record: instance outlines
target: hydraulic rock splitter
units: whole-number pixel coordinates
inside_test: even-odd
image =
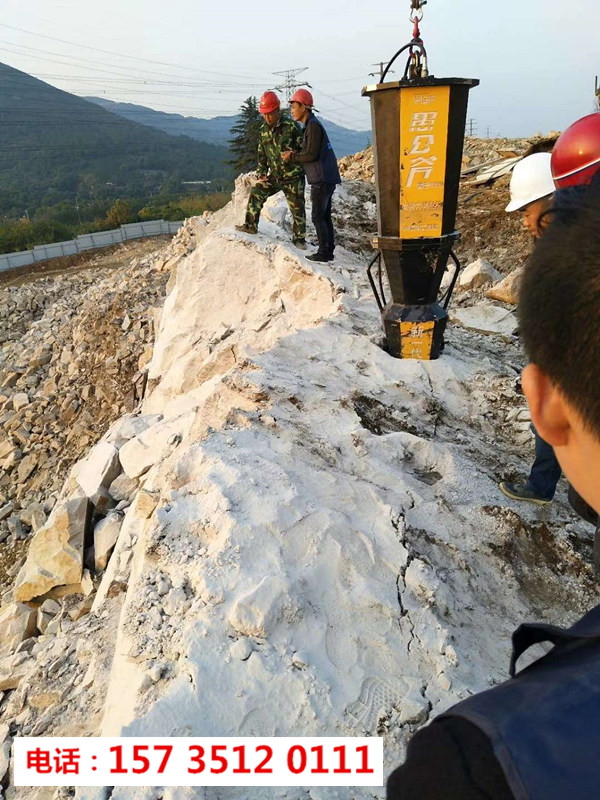
[[[394,55],[383,73],[379,84],[365,87],[362,91],[371,101],[378,217],[378,233],[373,239],[373,247],[378,251],[368,268],[368,276],[381,313],[385,334],[384,346],[392,356],[400,358],[437,359],[443,349],[444,333],[448,317],[447,309],[461,266],[452,248],[461,235],[455,229],[459,185],[469,89],[479,84],[479,80],[458,78],[438,79],[429,76],[426,52],[419,29],[426,0],[411,0],[411,21],[414,25],[413,39]],[[385,82],[391,67],[399,56],[408,50],[408,57],[402,81]],[[441,282],[450,258],[455,266],[453,278],[443,297],[439,297]],[[386,302],[381,267],[385,268],[392,299]],[[377,283],[372,273],[375,263],[379,265]]]

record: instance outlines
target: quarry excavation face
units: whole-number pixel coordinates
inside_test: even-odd
[[[170,249],[113,278],[120,294],[137,281],[159,278],[167,296],[155,296],[151,348],[144,364],[148,379],[144,401],[126,414],[119,413],[83,448],[29,542],[25,561],[5,592],[0,617],[0,755],[15,735],[266,736],[382,736],[386,772],[399,763],[412,733],[455,701],[506,677],[510,632],[526,616],[567,623],[596,601],[585,526],[572,522],[561,495],[552,509],[506,509],[498,498],[497,479],[517,469],[529,447],[528,416],[517,380],[522,357],[512,333],[491,328],[485,270],[457,295],[462,319],[439,362],[391,358],[381,349],[376,307],[364,272],[366,235],[359,241],[356,232],[373,226],[376,214],[365,183],[349,180],[336,195],[336,224],[341,236],[334,264],[310,264],[288,243],[291,220],[282,196],[268,201],[255,238],[234,231],[247,200],[248,180],[241,179],[231,204],[207,221],[189,220]],[[229,789],[218,794],[223,800],[291,797],[289,789]],[[112,798],[163,797],[163,788],[113,790]],[[132,309],[124,309],[118,328],[128,337],[138,320]],[[385,797],[382,787],[354,791],[355,798]],[[48,308],[24,334],[44,329]],[[319,797],[334,800],[337,790],[320,789]],[[10,388],[11,414],[15,412],[16,385]]]

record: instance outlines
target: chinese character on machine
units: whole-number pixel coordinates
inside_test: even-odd
[[[414,112],[410,128],[410,132],[425,133],[429,133],[433,131],[438,116],[438,112]]]
[[[420,173],[423,177],[423,179],[428,180],[432,173],[437,157],[433,156],[429,158],[418,157],[412,162],[407,181],[407,187],[412,187],[414,179]]]

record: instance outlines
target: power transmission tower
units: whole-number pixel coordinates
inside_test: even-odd
[[[473,137],[477,132],[477,121],[472,118],[468,120],[467,125],[467,135],[471,137]]]
[[[487,128],[487,132],[486,134],[488,139],[491,138],[491,128],[488,124]]]
[[[286,102],[289,101],[294,92],[299,88],[304,86],[309,88],[313,88],[308,82],[298,82],[296,79],[297,75],[307,70],[308,67],[286,70],[272,73],[275,75],[282,76],[284,80],[280,85],[274,87],[274,91],[285,92]]]
[[[371,65],[378,67],[378,72],[369,73],[369,76],[375,77],[379,74],[380,83],[383,78],[383,75],[387,66],[388,62],[379,62]],[[394,73],[394,71],[390,69],[389,73]]]

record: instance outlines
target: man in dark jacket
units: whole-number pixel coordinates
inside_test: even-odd
[[[301,149],[302,133],[300,127],[288,117],[281,114],[279,97],[273,92],[268,90],[261,98],[259,108],[264,120],[259,137],[257,174],[259,179],[251,191],[244,224],[236,226],[237,230],[251,234],[256,234],[262,208],[267,199],[280,191],[284,193],[293,218],[293,243],[301,249],[305,249],[305,232],[306,226],[305,203],[305,177],[301,166],[282,160],[282,153],[289,151],[294,152]]]
[[[548,625],[522,625],[513,636],[512,680],[454,706],[415,735],[409,745],[406,762],[389,777],[388,800],[474,800],[480,798],[531,800],[594,800],[599,796],[600,774],[600,605],[567,630]],[[536,430],[554,449],[562,470],[583,500],[600,513],[600,257],[600,184],[592,185],[576,211],[571,207],[568,218],[555,213],[553,220],[525,268],[521,290],[519,312],[521,336],[530,362],[523,373],[523,386]],[[514,677],[517,659],[533,644],[547,641],[554,645],[553,649]]]
[[[288,151],[281,154],[286,163],[302,165],[311,188],[312,212],[312,220],[316,230],[318,241],[318,252],[306,257],[308,260],[320,262],[332,261],[334,257],[335,238],[331,212],[332,198],[336,185],[342,183],[335,155],[325,129],[313,113],[314,104],[312,94],[307,89],[299,89],[290,100],[291,114],[294,120],[305,125],[301,152]]]

